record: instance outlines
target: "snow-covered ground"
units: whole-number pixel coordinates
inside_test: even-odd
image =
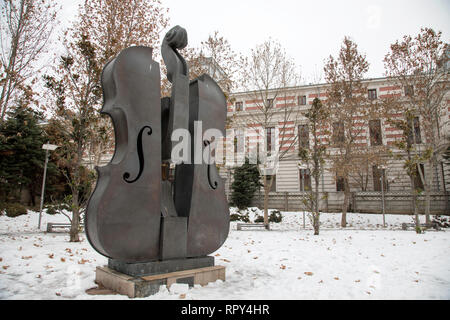
[[[412,222],[411,216],[386,215],[388,227],[383,229],[381,215],[348,214],[349,228],[343,229],[339,228],[340,214],[321,214],[321,232],[319,236],[314,236],[308,217],[303,230],[303,212],[283,212],[283,223],[271,225],[272,230],[236,231],[236,222],[232,222],[228,239],[215,254],[216,264],[226,266],[226,282],[219,280],[204,287],[187,288],[185,284],[175,284],[168,291],[163,285],[159,293],[146,299],[252,299],[450,299],[450,231],[429,231],[418,236],[413,230],[401,231],[401,222]],[[44,232],[47,222],[65,222],[66,218],[61,215],[43,215],[41,231],[37,230],[38,213],[29,211],[28,215],[12,218],[0,215],[0,299],[129,299],[119,295],[96,296],[86,295],[85,290],[94,287],[95,267],[107,264],[107,259],[96,252],[88,243],[83,233],[81,243],[70,243],[66,232],[48,234]]]

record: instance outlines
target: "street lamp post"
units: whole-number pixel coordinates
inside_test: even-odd
[[[58,146],[50,144],[47,143],[42,146],[42,149],[46,150],[45,164],[44,168],[44,172],[42,186],[41,194],[40,207],[39,218],[38,225],[38,229],[40,229],[41,225],[41,220],[43,207],[44,197],[45,185],[47,169],[48,160],[49,154],[49,150],[54,151]]]
[[[387,227],[386,226],[385,221],[385,199],[384,188],[384,184],[385,178],[384,178],[386,166],[383,165],[378,167],[382,170],[382,175],[380,179],[381,180],[381,184],[382,202],[382,208],[383,224],[383,228]]]

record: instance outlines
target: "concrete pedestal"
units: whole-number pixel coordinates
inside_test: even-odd
[[[139,277],[158,274],[169,273],[179,271],[202,268],[214,266],[214,257],[210,256],[205,256],[203,257],[192,258],[174,259],[170,260],[136,263],[126,263],[118,260],[110,259],[108,261],[108,266],[109,268],[124,274],[135,277]]]
[[[115,293],[126,295],[131,298],[146,297],[158,292],[161,285],[165,285],[169,288],[174,283],[186,283],[192,286],[196,284],[206,285],[219,279],[225,281],[225,266],[212,266],[208,267],[153,275],[139,277],[135,277],[118,272],[107,267],[97,267],[96,272],[96,282],[99,286],[100,291],[105,289]],[[96,294],[94,289],[87,293]]]

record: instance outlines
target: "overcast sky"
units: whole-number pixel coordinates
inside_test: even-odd
[[[367,78],[383,76],[384,70],[382,61],[391,43],[405,35],[416,35],[422,26],[442,31],[444,40],[450,43],[450,0],[335,0],[313,0],[309,1],[293,0],[174,0],[161,0],[163,5],[169,9],[170,26],[180,25],[188,30],[189,46],[196,47],[216,30],[229,41],[234,50],[247,55],[254,46],[261,43],[270,37],[279,41],[289,54],[301,68],[305,82],[310,82],[313,75],[321,72],[325,59],[331,54],[336,56],[344,36],[350,36],[358,45],[360,51],[366,54],[370,67]],[[62,25],[66,24],[76,13],[77,4],[81,1],[60,0],[63,4]]]

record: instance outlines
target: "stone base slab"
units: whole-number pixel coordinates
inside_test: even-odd
[[[175,259],[170,260],[135,263],[128,263],[117,260],[111,259],[108,260],[108,267],[121,273],[135,277],[139,277],[180,271],[214,266],[214,256],[205,256],[203,257]]]
[[[186,283],[192,286],[196,284],[204,286],[219,279],[225,281],[225,266],[214,266],[168,273],[151,275],[140,277],[135,277],[124,274],[106,267],[96,267],[96,282],[100,288],[110,290],[117,293],[125,295],[131,298],[139,298],[149,296],[158,292],[161,285],[166,285],[168,289],[174,283]]]

